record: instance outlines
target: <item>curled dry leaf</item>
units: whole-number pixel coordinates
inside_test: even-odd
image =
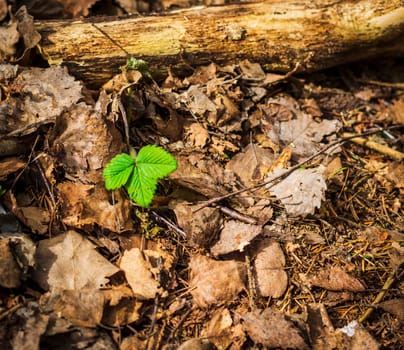
[[[288,285],[288,278],[287,274],[284,270],[285,264],[286,263],[284,254],[279,243],[267,239],[261,242],[254,262],[254,266],[256,277],[258,291],[261,296],[277,298],[281,297],[285,292]]]
[[[312,285],[324,288],[328,290],[337,291],[344,290],[354,292],[362,292],[366,290],[365,286],[357,279],[351,276],[340,267],[336,266],[330,266],[332,267],[327,267],[321,270],[315,275],[308,278],[308,280]]]
[[[239,178],[245,186],[250,186],[255,185],[264,178],[274,161],[274,157],[273,152],[269,150],[250,143],[244,150],[236,154],[226,165],[226,168],[232,170]]]
[[[220,309],[215,312],[208,323],[206,331],[203,334],[219,349],[226,349],[233,344],[233,348],[237,349],[234,343],[241,344],[247,339],[245,333],[241,324],[233,325],[233,320],[229,311],[226,307],[225,309]]]
[[[195,152],[186,156],[178,155],[176,158],[178,165],[177,171],[169,175],[169,179],[183,186],[199,193],[209,198],[220,196],[226,194],[229,190],[226,185],[226,174],[222,167],[217,163],[211,159],[206,158],[202,153]]]
[[[196,303],[201,307],[207,307],[211,305],[227,303],[237,297],[238,293],[245,289],[244,283],[246,276],[246,272],[244,264],[234,261],[217,261],[201,255],[196,255],[191,257],[189,265],[190,269],[190,287],[191,293]]]
[[[130,250],[125,251],[120,262],[120,267],[125,273],[126,278],[132,290],[135,297],[143,300],[155,298],[158,293],[162,295],[163,289],[159,285],[159,284],[153,276],[151,271],[152,267],[148,261],[144,259],[141,249],[135,248]]]
[[[202,148],[206,145],[210,138],[208,131],[199,123],[193,123],[187,128],[186,132],[188,133],[189,144],[190,142],[191,147]]]
[[[4,234],[0,235],[0,286],[4,288],[16,288],[20,287],[22,281],[26,279],[29,268],[33,268],[34,264],[35,245],[29,237],[22,233],[14,233],[12,234]]]
[[[215,255],[215,256],[227,254],[236,251],[243,251],[244,247],[250,244],[251,241],[260,234],[262,233],[262,227],[258,225],[254,225],[245,223],[235,220],[228,220],[225,224],[220,234],[220,238],[218,242],[211,248],[211,253]]]
[[[249,336],[254,342],[270,348],[280,348],[285,349],[289,348],[296,349],[309,349],[299,330],[294,325],[284,314],[267,308],[268,309],[261,310],[257,309],[251,312],[241,315],[246,330]]]
[[[223,219],[219,209],[208,207],[198,210],[199,206],[197,205],[192,205],[186,202],[172,202],[171,206],[175,213],[179,226],[185,231],[188,241],[193,245],[207,248],[217,241],[218,235],[221,228]]]
[[[61,204],[61,215],[63,223],[72,227],[84,228],[85,227],[90,228],[96,225],[115,232],[119,232],[123,230],[127,230],[133,227],[133,223],[130,216],[130,204],[120,191],[115,191],[114,196],[115,201],[113,206],[110,202],[110,198],[108,193],[102,183],[95,185],[88,184],[83,184],[79,182],[64,182],[57,185],[57,189]]]

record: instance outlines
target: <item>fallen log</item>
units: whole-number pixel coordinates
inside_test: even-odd
[[[353,61],[379,56],[404,56],[404,8],[401,0],[324,0],[311,3],[303,0],[272,0],[260,2],[211,7],[201,7],[144,17],[110,18],[90,18],[80,21],[71,20],[36,22],[36,28],[42,37],[40,45],[45,57],[51,65],[64,63],[72,74],[93,86],[100,85],[119,71],[119,67],[125,64],[126,56],[110,39],[94,26],[98,27],[134,57],[144,59],[154,68],[165,69],[169,66],[200,65],[214,61],[221,64],[233,63],[246,58],[262,64],[266,69],[278,72],[289,72],[297,66],[299,72],[310,72]]]

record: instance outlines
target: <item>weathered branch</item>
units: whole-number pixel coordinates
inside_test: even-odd
[[[97,19],[97,25],[134,57],[146,59],[152,66],[162,68],[183,63],[198,65],[213,61],[224,64],[247,58],[262,64],[269,70],[287,72],[299,64],[299,70],[304,72],[317,70],[352,61],[377,56],[404,55],[404,8],[401,0],[362,0],[353,2],[349,0],[325,0],[312,3],[302,0],[272,0],[264,2],[192,9],[145,17]],[[50,64],[65,64],[73,74],[93,85],[98,85],[108,79],[125,63],[126,55],[93,25],[94,19],[87,19],[83,21],[64,21],[36,22],[36,27],[42,36],[41,47]]]

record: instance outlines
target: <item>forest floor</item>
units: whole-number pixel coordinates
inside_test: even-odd
[[[264,71],[260,65],[246,60],[223,66],[212,64],[193,68],[188,77],[171,74],[157,82],[135,70],[126,69],[97,90],[88,90],[85,81],[77,81],[64,67],[38,67],[31,61],[23,66],[11,63],[0,63],[0,341],[2,349],[261,349],[265,348],[328,349],[402,349],[404,316],[403,277],[404,234],[403,191],[404,60],[390,58],[354,63],[306,75],[282,75]],[[129,151],[127,140],[137,153],[145,145],[158,145],[174,156],[179,168],[159,182],[152,204],[147,209],[132,201],[125,190],[106,191],[102,169],[116,154]],[[87,1],[72,10],[50,7],[28,9],[35,18],[119,14],[118,7],[106,1]],[[144,14],[184,2],[169,0],[160,2],[137,2],[138,10]]]

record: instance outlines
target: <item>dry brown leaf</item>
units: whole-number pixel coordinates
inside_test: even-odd
[[[7,5],[7,1],[5,0],[0,0],[0,21],[3,21],[6,16],[8,13]]]
[[[203,92],[201,88],[195,85],[191,85],[188,90],[180,95],[179,99],[187,108],[192,114],[198,117],[203,117],[207,112],[216,113],[217,109],[216,105],[211,101],[207,95]]]
[[[217,68],[216,63],[212,63],[206,66],[199,66],[196,68],[191,76],[187,77],[183,80],[183,84],[186,85],[201,85],[205,84],[209,81],[216,78]]]
[[[206,145],[210,138],[208,131],[206,130],[202,124],[198,123],[192,123],[187,129],[188,136],[189,142],[191,147],[199,148],[203,148]]]
[[[207,328],[202,334],[202,335],[207,337],[218,349],[228,349],[232,345],[231,349],[236,349],[235,344],[242,344],[246,339],[245,333],[241,324],[233,325],[233,320],[229,311],[226,307],[225,309],[220,309],[215,312],[208,323]]]
[[[396,316],[400,322],[404,322],[404,298],[398,298],[389,300],[381,302],[376,306]]]
[[[148,261],[144,259],[142,252],[137,248],[125,251],[120,262],[120,267],[125,273],[126,278],[132,290],[135,297],[143,300],[155,298],[157,294],[163,294],[163,289],[159,285],[159,284],[153,276],[151,271],[152,267]]]
[[[316,350],[321,350],[336,349],[337,340],[334,333],[335,331],[327,312],[326,307],[322,304],[308,304],[307,307],[307,324],[309,328],[310,339],[312,348]]]
[[[119,271],[117,267],[112,264],[97,252],[93,244],[75,231],[68,231],[53,238],[40,241],[35,254],[36,266],[34,274],[34,278],[39,285],[45,290],[75,290],[90,289],[97,290],[108,283],[108,277]]]
[[[262,148],[253,144],[250,144],[238,153],[226,164],[226,168],[234,172],[240,179],[245,186],[256,185],[258,181],[261,181],[267,173],[269,169],[272,165],[274,160],[274,156],[272,151],[267,149]]]
[[[258,63],[253,63],[248,60],[244,60],[239,63],[239,66],[242,73],[242,78],[244,79],[256,81],[264,80],[266,76],[265,73],[261,67]]]
[[[4,158],[0,160],[0,181],[2,181],[6,180],[7,176],[21,169],[25,166],[26,162],[23,161],[16,157],[11,157],[13,158]]]
[[[15,46],[19,40],[20,36],[18,31],[16,22],[12,22],[6,26],[0,26],[0,58],[3,62],[8,57],[13,56],[16,52]]]
[[[308,280],[312,285],[324,288],[328,290],[337,291],[343,290],[355,292],[362,292],[366,290],[365,286],[357,279],[351,276],[340,267],[336,266],[330,266],[320,270],[316,275],[308,277]]]
[[[236,251],[242,252],[245,246],[249,245],[252,240],[260,234],[262,233],[262,228],[260,225],[256,225],[244,223],[236,220],[230,220],[225,222],[224,226],[220,234],[220,238],[218,242],[211,248],[211,253],[216,256],[223,255]]]
[[[284,254],[279,243],[268,239],[265,239],[260,243],[254,263],[254,267],[256,276],[257,288],[260,295],[264,297],[280,298],[284,293],[288,285],[288,278],[287,274],[284,270],[285,264],[286,263]]]
[[[112,327],[121,327],[139,320],[141,316],[140,310],[143,305],[144,304],[134,298],[132,292],[129,288],[125,287],[130,291],[130,294],[122,295],[119,291],[118,293],[120,298],[118,302],[108,303],[104,308],[104,312],[101,323]],[[106,293],[106,299],[111,298],[113,299],[117,297],[114,292]],[[120,288],[125,286],[119,286]]]
[[[266,187],[270,188],[270,192],[280,200],[285,206],[287,214],[294,217],[303,216],[314,213],[315,209],[321,207],[321,202],[325,197],[325,191],[327,188],[324,178],[325,167],[321,165],[316,168],[308,169],[297,169],[285,178],[275,185],[270,184]],[[276,169],[268,176],[267,181],[280,175],[288,170],[285,169]]]
[[[390,163],[388,166],[388,170],[386,175],[387,179],[388,179],[393,182],[394,186],[399,189],[404,190],[404,175],[403,177],[404,171],[404,164],[395,162],[396,163]]]
[[[30,301],[19,309],[13,316],[14,322],[7,330],[7,335],[4,339],[4,344],[2,341],[2,348],[17,350],[39,350],[41,349],[40,345],[41,341],[49,326],[50,316],[42,312],[39,307],[38,303]]]
[[[395,123],[400,124],[404,124],[404,99],[403,95],[401,95],[395,100],[393,100],[393,104],[392,105],[389,109],[389,115]]]
[[[260,310],[258,309],[240,316],[244,322],[244,326],[249,336],[255,343],[263,345],[270,348],[280,348],[285,349],[289,348],[296,349],[309,349],[300,332],[294,325],[284,314],[267,308],[268,309]]]
[[[59,317],[63,317],[70,321],[74,326],[95,327],[101,322],[104,308],[104,295],[102,291],[91,288],[88,289],[84,288],[79,290],[61,290],[55,289],[41,296],[41,304],[45,306],[48,311],[55,312]]]
[[[115,205],[110,204],[110,196],[102,183],[95,185],[88,185],[77,182],[64,182],[57,185],[57,189],[61,204],[61,216],[64,223],[72,227],[84,228],[85,227],[90,228],[96,225],[114,232],[119,232],[133,228],[133,221],[130,216],[130,203],[119,190],[114,192]]]
[[[187,202],[173,202],[169,203],[172,210],[173,209],[177,219],[178,225],[184,230],[188,240],[193,245],[208,248],[215,242],[216,242],[222,225],[223,219],[219,209],[208,207],[198,210],[200,206],[191,204]]]
[[[12,97],[0,102],[0,122],[3,118],[7,118],[7,127],[5,131],[10,135],[25,135],[36,131],[42,125],[48,123],[54,123],[57,117],[64,110],[70,107],[83,97],[81,92],[82,88],[81,83],[76,81],[67,73],[67,69],[59,66],[54,66],[46,69],[40,68],[31,68],[20,73],[11,85],[11,92],[17,97]]]
[[[110,159],[122,150],[123,145],[121,137],[117,132],[115,128],[111,126],[107,126],[104,116],[92,107],[80,102],[74,106],[57,118],[55,128],[51,137],[54,152],[57,156],[58,161],[62,163],[64,168],[69,175],[79,178],[82,183],[96,183],[102,181],[102,169]]]
[[[233,261],[217,261],[201,255],[192,256],[189,264],[190,272],[190,277],[189,281],[191,293],[197,305],[204,308],[216,304],[223,304],[231,301],[237,297],[238,293],[245,289],[244,283],[246,275],[245,265],[239,262]]]
[[[288,109],[292,113],[287,117],[276,116],[276,119],[268,130],[268,135],[271,140],[276,143],[281,143],[285,146],[293,143],[294,149],[294,154],[300,157],[307,157],[319,151],[322,147],[321,142],[324,136],[337,132],[341,126],[341,124],[337,119],[329,120],[324,119],[320,122],[316,122],[311,116],[302,112],[299,108],[295,100],[284,98],[279,98],[277,99],[270,99],[268,103],[282,106]],[[294,118],[290,117],[294,114]]]
[[[169,179],[183,186],[199,193],[209,198],[211,198],[226,194],[228,191],[226,186],[226,174],[222,167],[217,163],[211,159],[206,158],[203,154],[194,152],[186,156],[178,155],[176,158],[178,165],[178,169],[173,173],[169,175]]]
[[[370,350],[377,350],[381,347],[370,334],[364,327],[364,326],[356,321],[351,321],[347,326],[337,329],[335,333],[337,335],[338,343],[336,348],[343,350],[347,349],[354,350],[361,350],[365,349]]]
[[[27,277],[30,268],[33,268],[34,264],[35,264],[34,257],[36,246],[26,234],[20,233],[9,233],[0,235],[0,286],[4,288],[18,288]]]
[[[21,284],[22,271],[20,267],[14,257],[10,248],[9,243],[10,241],[8,237],[1,235],[0,238],[0,286],[3,288],[18,288]]]
[[[44,234],[48,231],[49,227],[48,227],[50,220],[50,216],[48,211],[42,208],[36,207],[17,207],[12,210],[13,212],[23,224],[30,228],[34,233]]]
[[[18,30],[23,41],[24,45],[24,50],[26,51],[35,47],[40,42],[41,36],[36,29],[34,23],[34,17],[29,14],[27,10],[26,6],[21,6],[15,14],[15,17],[18,21]]]

